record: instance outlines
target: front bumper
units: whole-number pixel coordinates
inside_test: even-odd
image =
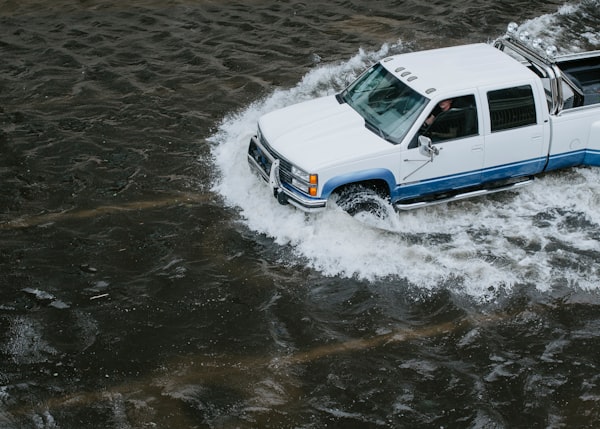
[[[275,156],[271,150],[263,145],[255,135],[251,139],[248,154],[248,162],[252,170],[258,174],[264,181],[268,183],[273,192],[273,194],[280,204],[291,204],[300,209],[307,212],[319,211],[325,208],[327,200],[319,198],[313,198],[305,195],[298,191],[290,185],[281,181],[280,168],[281,161]]]

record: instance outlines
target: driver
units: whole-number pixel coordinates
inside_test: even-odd
[[[447,99],[442,101],[435,107],[430,115],[425,121],[423,125],[423,127],[427,127],[431,125],[435,120],[438,115],[443,112],[447,111],[452,107],[453,99]]]

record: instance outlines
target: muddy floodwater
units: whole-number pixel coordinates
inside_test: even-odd
[[[109,0],[5,1],[0,7],[0,429],[159,428],[600,428],[600,168],[578,168],[547,174],[521,190],[404,213],[389,212],[383,219],[365,214],[353,218],[334,206],[310,217],[276,201],[247,167],[246,149],[260,115],[277,108],[341,90],[363,70],[386,55],[473,42],[491,43],[513,21],[567,53],[600,48],[600,2],[595,0],[455,2],[447,0],[288,2],[277,1]]]

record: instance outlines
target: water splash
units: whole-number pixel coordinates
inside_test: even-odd
[[[519,29],[528,31],[534,37],[539,37],[545,40],[547,44],[556,44],[560,54],[600,49],[600,32],[598,28],[598,11],[600,7],[600,0],[585,0],[578,3],[566,3],[558,9],[555,13],[543,15],[522,23]]]
[[[443,286],[480,299],[489,299],[501,290],[509,291],[517,284],[535,285],[541,292],[564,287],[596,290],[600,282],[600,271],[594,262],[600,257],[599,235],[600,213],[600,170],[581,168],[544,176],[518,193],[507,193],[397,214],[390,207],[386,216],[361,215],[354,218],[334,206],[317,215],[307,215],[289,206],[280,206],[263,183],[250,172],[246,159],[246,149],[259,117],[266,112],[313,97],[333,94],[373,62],[389,54],[391,48],[387,45],[377,52],[360,52],[345,63],[319,66],[309,73],[293,88],[275,91],[272,95],[225,119],[211,139],[214,161],[221,174],[214,188],[230,206],[238,208],[243,223],[252,230],[271,237],[277,245],[290,248],[297,259],[287,263],[308,266],[328,276],[352,277],[372,281],[393,277],[407,280],[410,284],[430,291]],[[554,16],[542,16],[525,24],[531,27],[543,27]],[[578,11],[565,6],[555,16]]]

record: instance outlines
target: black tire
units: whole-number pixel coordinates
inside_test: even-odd
[[[388,197],[383,195],[376,187],[362,184],[353,184],[342,187],[334,193],[333,199],[338,207],[345,211],[353,217],[361,213],[369,213],[381,218],[386,217],[389,207]]]

